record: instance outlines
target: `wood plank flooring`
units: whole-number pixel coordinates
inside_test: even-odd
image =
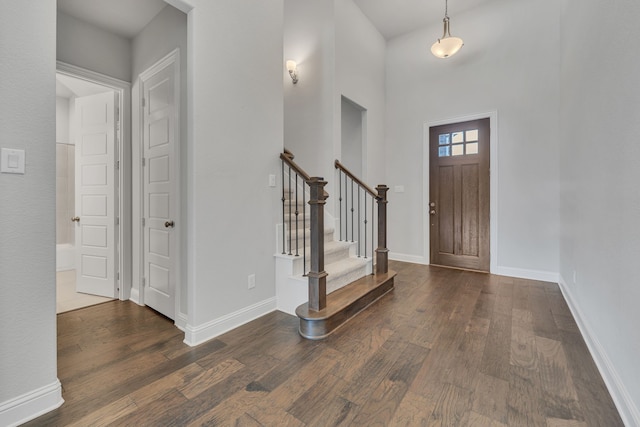
[[[182,343],[183,335],[170,321],[152,311],[129,302],[116,301],[58,315],[58,372],[66,402],[62,407],[27,424],[31,426],[336,426],[603,426],[624,426],[556,284],[395,262],[389,266],[397,272],[395,289],[323,341],[308,341],[297,335],[298,318],[277,311],[192,349]]]

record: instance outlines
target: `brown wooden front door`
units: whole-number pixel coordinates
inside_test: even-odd
[[[430,227],[430,264],[485,271],[489,271],[490,261],[489,218],[490,171],[490,129],[489,118],[466,122],[430,127],[429,147],[430,171],[430,201],[429,205]]]

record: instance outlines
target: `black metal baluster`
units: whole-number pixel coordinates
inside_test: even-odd
[[[295,185],[295,222],[296,230],[295,234],[296,238],[295,242],[296,246],[296,251],[295,256],[299,256],[299,221],[298,217],[299,213],[298,206],[298,180],[299,176],[296,172]]]
[[[374,271],[373,266],[375,259],[374,253],[375,231],[375,197],[372,196],[372,223],[371,221],[372,227],[372,234],[371,245],[372,251],[371,249],[372,257],[372,274],[374,274],[375,270]]]
[[[342,172],[338,168],[338,172],[339,192],[339,214],[340,212],[339,218],[341,218],[342,206],[342,194],[341,187],[342,189],[341,180],[341,176]],[[342,241],[342,221],[340,221],[339,240]]]
[[[348,192],[347,179],[347,175],[345,172],[344,176],[345,200],[344,218],[345,236],[345,241],[348,241],[348,212],[347,214],[348,206]]]
[[[286,242],[285,233],[285,198],[284,175],[284,161],[281,161],[282,175],[281,180],[282,178],[282,254],[286,254],[285,247]]]
[[[307,276],[306,263],[306,208],[305,195],[306,185],[305,187],[306,182],[302,184],[302,189],[303,223],[303,276]]]
[[[364,199],[364,231],[365,229],[364,238],[364,257],[366,260],[367,256],[367,225],[368,221],[367,214],[367,205],[366,198],[368,193],[365,192]]]
[[[361,237],[360,216],[361,215],[360,204],[360,198],[361,198],[360,194],[361,188],[359,184],[358,187],[358,194],[357,198],[358,202],[357,214],[358,220],[358,233],[357,256],[360,257],[361,255],[361,246],[362,242]]]
[[[352,178],[351,183],[351,227],[351,242],[354,242],[354,229],[355,231],[354,222],[354,182]]]
[[[289,186],[288,190],[289,194],[289,215],[288,222],[289,228],[288,232],[289,238],[289,248],[288,255],[292,255],[291,248],[292,250],[292,232],[291,228],[292,222],[292,218],[291,212],[292,214],[291,199],[291,167],[289,167],[289,171],[288,176]]]

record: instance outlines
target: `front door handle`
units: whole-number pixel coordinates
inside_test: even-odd
[[[430,213],[430,215],[435,215],[436,213],[436,211],[435,210],[431,210]]]
[[[81,217],[75,216],[71,218],[71,221],[76,222],[80,222],[80,218]]]
[[[167,220],[164,224],[166,228],[173,228],[174,226],[174,221],[172,220],[168,221]]]

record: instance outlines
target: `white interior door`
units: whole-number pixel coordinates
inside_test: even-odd
[[[143,95],[143,162],[144,174],[143,183],[144,241],[143,245],[144,269],[144,279],[143,300],[145,304],[173,320],[175,316],[176,279],[175,268],[176,257],[175,248],[176,217],[175,196],[175,154],[176,112],[175,75],[173,65],[170,64],[147,78],[143,78],[141,83]]]
[[[75,153],[76,164],[75,191],[75,209],[76,215],[73,219],[76,223],[75,235],[76,259],[76,291],[115,298],[117,289],[116,276],[116,243],[115,239],[116,215],[116,203],[115,150],[117,93],[111,92],[99,94],[76,98],[75,113],[77,123]]]

